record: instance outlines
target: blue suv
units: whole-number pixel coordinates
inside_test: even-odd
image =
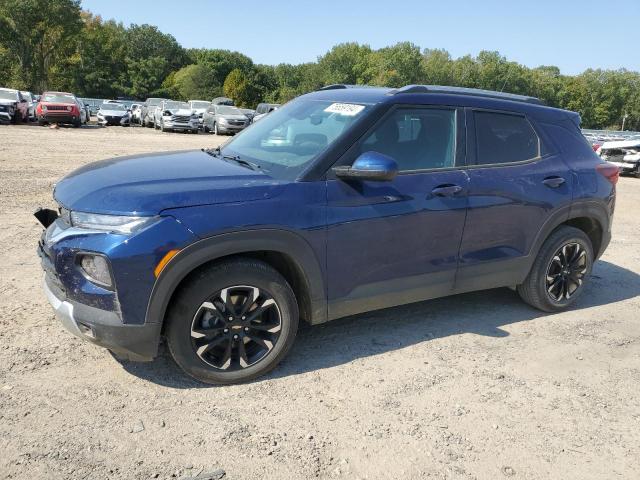
[[[152,360],[163,337],[177,364],[195,379],[211,383],[230,383],[248,380],[269,371],[284,357],[294,341],[300,318],[312,325],[367,311],[482,289],[511,286],[531,306],[550,313],[570,306],[584,290],[594,263],[610,242],[618,169],[597,157],[581,134],[579,114],[544,106],[535,98],[471,89],[431,86],[409,86],[397,89],[332,85],[289,102],[220,148],[117,158],[88,165],[66,176],[54,187],[58,210],[39,210],[36,215],[46,228],[39,245],[45,292],[63,325],[74,334],[132,360]]]

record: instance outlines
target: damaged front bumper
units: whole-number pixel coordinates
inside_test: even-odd
[[[157,324],[129,325],[123,324],[117,313],[96,308],[66,299],[61,291],[53,283],[49,274],[45,273],[43,286],[47,299],[53,308],[56,316],[65,329],[77,337],[108,349],[123,358],[136,361],[151,361],[157,353],[157,339],[159,338],[161,325]]]

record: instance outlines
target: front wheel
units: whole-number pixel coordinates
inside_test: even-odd
[[[178,365],[189,375],[202,382],[216,384],[231,384],[250,380],[264,374],[274,368],[287,353],[294,341],[298,325],[298,307],[294,293],[284,278],[266,263],[251,259],[241,259],[222,262],[208,269],[198,272],[181,287],[170,307],[167,317],[167,343],[172,356]]]
[[[594,259],[593,247],[589,238],[583,231],[573,227],[563,226],[553,232],[542,246],[529,274],[522,285],[517,286],[517,290],[522,299],[530,305],[542,311],[551,312],[563,310],[573,304],[583,291],[591,272]]]

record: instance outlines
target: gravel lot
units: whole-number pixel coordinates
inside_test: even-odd
[[[613,241],[603,258],[595,266],[593,280],[573,311],[545,315],[526,306],[508,289],[468,294],[362,315],[303,330],[287,360],[269,376],[251,384],[221,387],[202,386],[183,375],[166,355],[151,364],[120,363],[105,350],[84,343],[62,330],[40,288],[42,275],[35,249],[42,229],[30,214],[39,206],[50,206],[53,183],[72,170],[94,160],[135,153],[215,146],[227,137],[162,133],[142,128],[62,128],[58,130],[31,126],[0,126],[0,309],[0,478],[18,479],[135,479],[188,477],[218,470],[213,478],[244,479],[346,478],[351,479],[445,478],[492,479],[640,479],[640,179],[620,179]]]

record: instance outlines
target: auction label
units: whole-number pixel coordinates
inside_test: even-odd
[[[364,105],[351,104],[343,103],[334,103],[324,110],[324,111],[328,113],[334,113],[347,116],[354,116],[361,112],[365,107]]]

